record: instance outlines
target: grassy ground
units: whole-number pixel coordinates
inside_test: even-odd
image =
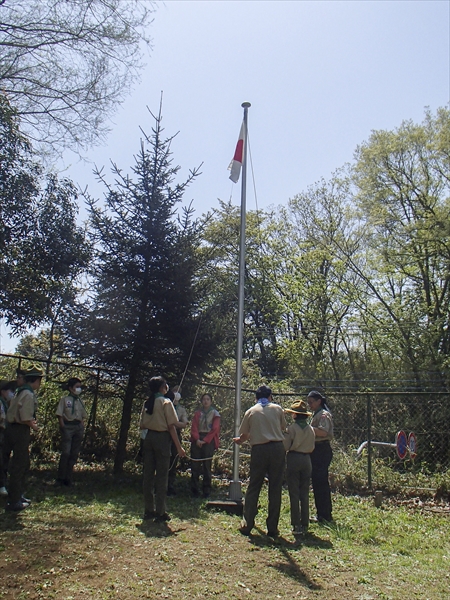
[[[164,525],[141,521],[143,506],[139,474],[130,474],[118,480],[102,471],[85,470],[77,473],[77,484],[72,488],[61,489],[51,486],[51,474],[43,469],[33,472],[27,494],[35,500],[30,508],[17,515],[0,513],[0,598],[29,599],[61,599],[214,598],[365,599],[442,599],[450,596],[450,506],[442,504],[422,503],[417,499],[403,500],[389,498],[377,510],[371,497],[333,495],[335,524],[331,526],[311,525],[310,532],[298,545],[290,532],[288,496],[285,492],[280,526],[282,537],[275,542],[265,536],[266,490],[262,493],[258,527],[249,539],[237,533],[239,516],[207,510],[205,501],[189,498],[188,479],[180,477],[178,496],[169,499],[170,522]],[[216,481],[215,498],[226,498],[227,487]]]

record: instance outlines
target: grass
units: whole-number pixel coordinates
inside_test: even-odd
[[[285,491],[280,522],[281,538],[275,542],[265,536],[266,499],[267,491],[263,489],[256,529],[250,539],[237,533],[240,520],[238,516],[207,510],[205,501],[190,498],[188,476],[181,476],[178,482],[180,493],[169,500],[170,524],[156,524],[141,521],[143,507],[140,474],[130,472],[118,480],[104,471],[85,468],[77,473],[77,485],[69,490],[50,486],[52,473],[43,468],[34,471],[27,492],[34,500],[32,507],[17,515],[0,513],[0,567],[2,575],[0,598],[29,599],[62,599],[215,598],[374,599],[440,599],[448,597],[450,564],[450,507],[445,503],[422,502],[417,499],[385,498],[381,508],[375,508],[372,497],[333,495],[335,523],[329,526],[312,524],[308,535],[298,545],[290,532],[289,500]],[[215,497],[225,497],[228,487],[218,479],[214,493]]]

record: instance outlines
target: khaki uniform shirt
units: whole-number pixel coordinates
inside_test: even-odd
[[[140,425],[140,429],[147,429],[160,432],[169,430],[169,425],[175,425],[179,420],[173,404],[170,399],[168,399],[163,396],[159,396],[155,398],[154,408],[151,416],[145,410],[145,402],[141,412]]]
[[[84,421],[87,417],[87,413],[81,400],[75,396],[69,395],[64,397],[60,400],[55,414],[59,417],[63,417],[64,421]]]
[[[333,439],[333,425],[332,416],[329,412],[324,409],[321,409],[313,415],[310,425],[324,431],[328,434],[323,437],[316,437],[316,443],[320,443],[325,441],[329,441]]]
[[[287,452],[293,452],[310,453],[314,450],[315,444],[315,434],[310,424],[303,428],[294,423],[289,426],[284,439],[284,447]]]
[[[35,393],[29,388],[23,388],[17,393],[11,401],[7,414],[7,419],[8,423],[17,423],[22,424],[25,422],[34,420],[37,406],[37,399]]]
[[[284,412],[281,406],[274,403],[270,403],[263,407],[260,403],[257,403],[246,411],[240,427],[240,434],[249,434],[249,442],[251,446],[276,441],[283,441],[286,424]]]

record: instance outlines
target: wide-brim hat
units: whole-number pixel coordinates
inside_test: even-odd
[[[311,416],[312,414],[308,409],[308,407],[305,401],[301,400],[298,400],[293,403],[289,409],[285,409],[285,412],[289,412],[290,413]]]
[[[42,377],[44,376],[44,372],[35,365],[33,365],[28,368],[23,370],[22,371],[22,375],[25,377]]]

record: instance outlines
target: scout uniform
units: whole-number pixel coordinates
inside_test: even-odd
[[[331,462],[333,454],[330,442],[333,438],[333,422],[331,413],[321,405],[314,413],[310,424],[313,428],[317,428],[327,433],[322,437],[316,437],[314,450],[311,455],[312,469],[312,475],[311,477],[318,521],[332,521],[332,509],[331,492],[329,482],[329,466]],[[325,399],[319,392],[313,391],[309,393],[308,398],[319,399],[324,403]]]
[[[307,532],[309,524],[309,488],[312,468],[310,456],[315,446],[315,432],[307,422],[306,417],[311,416],[304,401],[299,400],[293,403],[290,409],[284,411],[297,415],[301,415],[305,418],[297,418],[294,423],[288,426],[284,441],[284,447],[287,453],[286,457],[287,469],[286,473],[290,500],[291,523],[295,535]]]
[[[80,452],[84,434],[84,422],[87,418],[87,414],[83,403],[77,395],[71,393],[60,400],[55,414],[62,419],[64,426],[60,428],[61,434],[61,455],[58,468],[57,483],[70,486],[72,482],[73,468],[77,461]]]
[[[268,475],[269,484],[268,495],[269,504],[266,522],[269,536],[276,537],[278,533],[278,525],[281,507],[282,486],[284,473],[285,451],[283,443],[286,424],[283,408],[271,401],[271,389],[262,385],[256,392],[257,403],[246,411],[240,427],[240,435],[244,435],[248,439],[251,446],[250,473],[250,480],[245,497],[244,512],[244,519],[240,530],[244,535],[249,535],[254,525],[255,518],[258,511],[258,499],[266,474]]]
[[[191,492],[194,497],[198,496],[199,492],[199,484],[200,476],[203,475],[202,488],[204,498],[209,497],[212,487],[212,459],[214,452],[219,446],[220,422],[220,413],[211,405],[206,412],[201,409],[195,412],[192,422],[191,429],[191,458],[194,459],[191,464]],[[205,442],[201,447],[197,446],[197,440],[201,440]]]
[[[42,378],[43,372],[35,367],[30,367],[24,374],[26,383],[17,389],[16,394],[10,403],[7,413],[7,425],[5,435],[5,453],[12,452],[12,456],[8,468],[10,476],[7,510],[17,511],[27,507],[28,503],[22,501],[22,495],[25,485],[25,477],[30,465],[29,449],[30,437],[30,428],[37,427],[35,419],[37,404],[37,398],[34,390],[30,383],[28,378]]]
[[[171,436],[169,432],[169,426],[174,425],[179,421],[173,403],[161,393],[156,392],[152,415],[147,413],[145,402],[141,412],[140,428],[148,430],[143,445],[143,461],[144,465],[143,486],[145,509],[144,518],[155,516],[163,519],[166,514],[166,499],[171,451]]]

